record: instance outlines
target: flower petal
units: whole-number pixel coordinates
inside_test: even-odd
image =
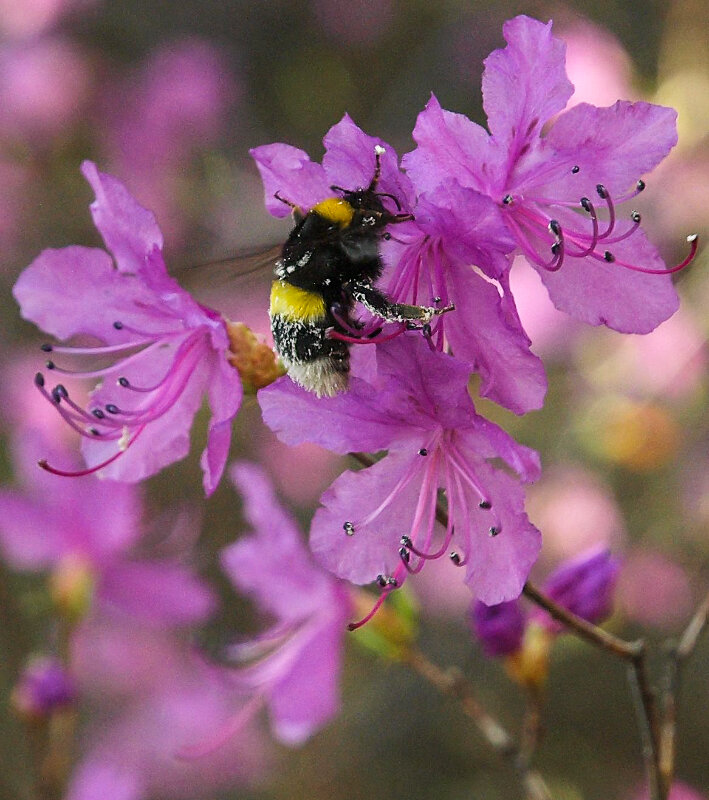
[[[594,187],[601,182],[616,198],[635,184],[638,178],[651,170],[665,158],[677,141],[676,121],[677,113],[674,109],[641,102],[618,101],[611,107],[600,109],[583,102],[561,115],[554,123],[543,141],[549,163],[560,162],[566,167],[554,184],[554,196],[564,196],[571,200],[579,200],[583,195],[596,199]],[[571,166],[581,167],[576,173],[571,173]]]
[[[331,195],[330,182],[322,166],[312,161],[304,151],[286,144],[275,143],[254,148],[249,152],[255,161],[263,182],[266,208],[275,217],[287,217],[291,212],[289,205],[276,198],[276,194],[304,211],[308,210],[318,202]]]
[[[210,615],[216,605],[213,593],[184,566],[162,562],[126,562],[112,564],[102,575],[98,593],[102,601],[148,624],[161,626],[172,626],[187,625],[203,621]]]
[[[240,407],[243,395],[243,388],[238,371],[228,363],[223,354],[215,353],[213,357],[213,370],[207,385],[208,398],[212,414],[209,425],[207,444],[200,461],[203,472],[203,481],[205,493],[208,497],[216,488],[221,478],[228,456],[231,439],[232,422]]]
[[[670,276],[646,274],[625,268],[619,262],[625,262],[656,270],[664,269],[665,265],[654,246],[649,242],[642,231],[638,231],[629,239],[609,246],[617,261],[610,263],[595,259],[566,257],[561,268],[555,273],[536,267],[549,292],[550,298],[557,308],[591,325],[603,324],[622,333],[648,333],[673,314],[679,306],[679,299]]]
[[[374,582],[378,575],[391,575],[401,562],[398,553],[402,533],[407,531],[406,521],[412,518],[421,488],[423,469],[416,471],[414,458],[421,460],[413,446],[408,450],[390,454],[372,466],[357,472],[348,471],[342,474],[321,497],[322,506],[315,514],[311,529],[310,545],[314,554],[325,567],[340,577],[358,584]],[[365,523],[366,517],[386,502],[391,495],[391,500],[370,523]],[[344,527],[346,521],[354,524],[354,533],[349,536]],[[399,486],[410,474],[411,478],[404,486]]]
[[[567,78],[565,68],[565,44],[552,36],[552,22],[545,24],[525,16],[519,16],[504,23],[503,33],[508,44],[504,49],[494,51],[486,58],[482,82],[483,105],[488,117],[488,126],[494,137],[506,145],[510,165],[536,141],[545,122],[556,113],[564,109],[573,92],[573,86]]]
[[[347,190],[365,189],[370,186],[375,173],[375,147],[381,147],[385,151],[380,155],[381,173],[376,187],[377,191],[391,194],[398,199],[405,211],[413,206],[415,195],[410,181],[399,169],[396,151],[381,139],[366,135],[346,113],[341,121],[332,127],[323,139],[326,150],[322,163],[330,182]]]
[[[91,211],[94,222],[102,236],[108,250],[113,254],[117,269],[123,273],[139,273],[143,267],[147,256],[154,248],[162,249],[163,238],[153,214],[138,203],[129,192],[122,182],[111,176],[100,172],[92,162],[85,161],[81,168],[84,175],[94,190],[97,199],[91,204]]]

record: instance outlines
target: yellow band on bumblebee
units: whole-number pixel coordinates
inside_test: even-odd
[[[324,200],[314,206],[311,211],[317,214],[325,219],[342,227],[346,227],[351,223],[354,213],[354,209],[348,202],[341,198],[333,197]]]
[[[326,315],[326,305],[322,295],[296,287],[284,281],[277,280],[272,283],[270,302],[270,317],[277,315],[289,320],[309,322],[323,319]]]

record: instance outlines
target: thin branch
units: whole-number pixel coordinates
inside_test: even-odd
[[[515,740],[498,721],[489,714],[477,699],[470,684],[457,669],[444,670],[432,662],[422,653],[414,648],[405,654],[405,661],[441,693],[455,697],[460,701],[463,712],[473,720],[481,734],[492,748],[506,760],[511,763],[521,778],[528,800],[552,800],[550,792],[543,779],[538,772],[529,768]]]
[[[677,699],[680,686],[681,671],[684,664],[692,654],[702,633],[706,630],[709,619],[709,592],[695,612],[676,645],[668,647],[669,653],[662,700],[662,717],[659,740],[659,769],[662,788],[666,796],[673,781],[676,759],[677,719]]]
[[[567,626],[573,632],[590,643],[600,647],[631,663],[644,656],[645,647],[643,639],[629,642],[618,637],[591,623],[556,603],[528,580],[523,589],[523,594],[550,614],[553,618]]]

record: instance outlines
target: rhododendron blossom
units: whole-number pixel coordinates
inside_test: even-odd
[[[520,482],[538,478],[540,461],[534,452],[514,442],[504,431],[476,414],[467,390],[468,367],[450,356],[429,350],[421,336],[403,335],[374,349],[358,347],[353,355],[351,391],[344,395],[320,401],[283,378],[258,394],[265,421],[288,445],[311,441],[340,453],[388,449],[388,456],[363,471],[344,473],[322,497],[323,507],[316,513],[311,532],[311,546],[321,562],[336,574],[357,584],[378,581],[386,593],[402,583],[408,573],[418,573],[428,559],[450,555],[454,563],[464,569],[465,581],[478,598],[492,604],[517,597],[539,552],[540,536],[523,511],[524,495]],[[444,489],[448,507],[447,522],[441,532],[436,523],[439,489]],[[500,458],[519,478],[489,463]]]
[[[403,164],[419,191],[432,191],[449,178],[489,199],[498,207],[504,224],[518,248],[540,274],[556,307],[590,324],[603,324],[622,332],[647,333],[670,316],[679,306],[669,273],[685,267],[696,250],[696,237],[687,237],[693,243],[689,258],[670,271],[640,227],[640,215],[632,210],[622,215],[618,207],[645,188],[641,176],[654,168],[677,142],[675,110],[641,102],[620,101],[605,109],[581,103],[556,117],[565,107],[574,90],[565,73],[565,46],[551,35],[551,26],[520,15],[503,26],[507,47],[493,52],[486,60],[482,90],[490,133],[461,114],[443,110],[434,95],[418,119],[413,134],[418,147],[403,158]]]
[[[22,273],[13,290],[24,317],[61,340],[80,335],[103,343],[84,346],[42,346],[52,356],[45,366],[53,373],[100,380],[86,409],[75,402],[61,382],[49,390],[42,372],[37,374],[36,385],[64,418],[82,437],[87,471],[123,481],[139,481],[188,454],[191,422],[206,394],[212,411],[207,446],[202,455],[205,492],[211,493],[219,481],[227,456],[233,419],[240,406],[242,388],[238,372],[228,362],[229,342],[225,320],[216,312],[197,303],[168,275],[162,254],[163,238],[152,214],[137,203],[122,183],[98,171],[92,163],[86,161],[81,169],[97,196],[91,207],[93,219],[112,257],[102,250],[80,247],[46,250]],[[76,371],[64,365],[65,360],[109,358],[109,366]]]

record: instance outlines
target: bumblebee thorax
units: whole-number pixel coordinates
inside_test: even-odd
[[[311,212],[333,224],[337,224],[340,228],[346,228],[351,224],[354,214],[354,209],[352,205],[344,199],[339,197],[330,197],[318,203],[311,209]]]

